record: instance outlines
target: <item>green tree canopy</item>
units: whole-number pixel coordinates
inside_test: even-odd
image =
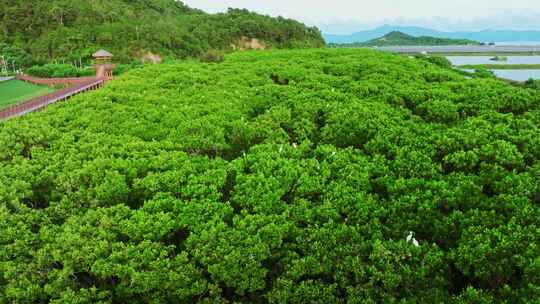
[[[424,60],[366,50],[324,49],[233,53],[219,63],[182,62],[135,69],[97,91],[87,93],[27,116],[0,123],[0,303],[442,303],[537,303],[540,298],[540,91],[513,86],[492,78],[469,78]]]

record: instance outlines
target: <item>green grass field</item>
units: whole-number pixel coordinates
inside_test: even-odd
[[[0,110],[14,104],[25,101],[32,98],[50,93],[54,91],[54,89],[44,86],[34,85],[23,81],[15,80],[9,80],[11,81],[1,82],[0,85]]]

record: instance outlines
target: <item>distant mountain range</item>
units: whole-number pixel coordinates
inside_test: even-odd
[[[427,36],[421,36],[417,37],[403,33],[399,31],[392,31],[384,36],[364,42],[360,42],[341,44],[329,44],[330,46],[343,47],[371,47],[375,46],[379,47],[386,46],[418,46],[422,45],[437,46],[460,45],[478,45],[481,43],[467,39],[458,39],[442,38]]]
[[[364,42],[378,38],[394,31],[398,31],[415,37],[426,36],[454,39],[467,39],[482,42],[513,42],[517,41],[540,42],[540,31],[524,31],[502,30],[486,30],[475,32],[460,31],[458,32],[451,32],[439,31],[427,28],[410,26],[399,26],[386,25],[370,30],[357,32],[350,35],[341,35],[325,34],[323,35],[327,43],[347,43]]]

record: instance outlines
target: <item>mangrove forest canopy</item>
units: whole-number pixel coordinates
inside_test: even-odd
[[[512,86],[496,79],[468,77],[425,60],[365,50],[341,49],[235,52],[220,63],[185,62],[150,66],[130,71],[101,90],[78,96],[66,103],[52,105],[48,109],[0,124],[0,303],[456,303],[539,303],[540,291],[540,91]],[[171,11],[188,10],[175,4]]]

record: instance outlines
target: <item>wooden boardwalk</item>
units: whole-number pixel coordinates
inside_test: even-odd
[[[19,116],[41,109],[53,103],[66,100],[77,94],[87,91],[96,89],[102,86],[107,79],[105,78],[84,78],[83,80],[79,79],[69,83],[73,83],[73,85],[61,90],[43,96],[37,97],[22,103],[17,104],[0,111],[0,121]],[[25,79],[17,78],[19,79],[35,83],[32,79]]]

